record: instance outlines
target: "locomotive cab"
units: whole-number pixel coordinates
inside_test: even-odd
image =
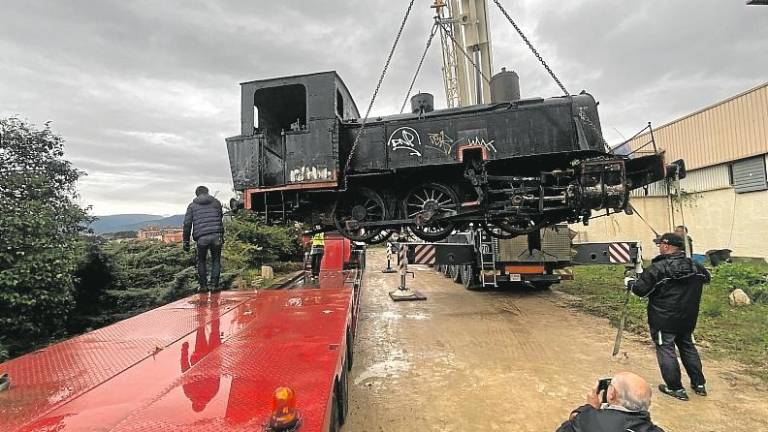
[[[359,118],[359,112],[345,84],[334,71],[280,78],[252,81],[241,83],[241,134],[226,139],[233,180],[236,189],[244,191],[245,208],[263,210],[273,202],[278,202],[282,207],[287,191],[302,189],[323,189],[337,187],[339,178],[339,125],[342,120]]]

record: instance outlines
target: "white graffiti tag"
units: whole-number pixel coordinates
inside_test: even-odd
[[[432,133],[428,134],[430,142],[429,145],[430,146],[446,154],[446,155],[450,155],[453,143],[453,139],[445,134],[445,132],[441,130],[439,133]]]
[[[491,140],[486,142],[484,138],[478,137],[467,140],[468,144],[472,146],[480,146],[484,148],[489,151],[496,152],[497,150],[493,144],[496,140]]]
[[[298,182],[316,180],[333,180],[333,172],[327,168],[323,167],[309,166],[302,166],[291,170],[289,173],[289,182]]]
[[[411,156],[421,156],[420,147],[421,149],[421,142],[418,133],[413,129],[409,127],[402,127],[395,130],[391,135],[388,141],[388,145],[390,145],[393,150],[397,150],[404,149],[408,151]]]

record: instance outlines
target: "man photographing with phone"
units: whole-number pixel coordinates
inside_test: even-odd
[[[586,395],[586,404],[576,409],[571,413],[570,418],[559,427],[556,432],[622,432],[629,430],[636,432],[663,432],[663,429],[653,424],[648,411],[650,407],[652,394],[650,386],[642,377],[630,372],[620,372],[610,379],[601,379],[592,391]]]

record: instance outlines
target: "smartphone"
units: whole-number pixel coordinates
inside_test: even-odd
[[[612,380],[611,376],[606,378],[603,378],[599,379],[596,391],[598,395],[601,391],[603,392],[602,399],[601,403],[607,403],[607,390]]]

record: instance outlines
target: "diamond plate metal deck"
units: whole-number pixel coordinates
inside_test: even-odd
[[[8,371],[12,380],[12,390],[0,394],[0,431],[92,431],[255,430],[259,430],[269,415],[272,390],[285,384],[294,388],[303,418],[302,430],[323,430],[335,374],[343,361],[347,326],[351,325],[352,290],[342,274],[324,276],[316,287],[279,291],[227,292],[211,297],[196,295],[10,361],[0,365],[0,371]]]

